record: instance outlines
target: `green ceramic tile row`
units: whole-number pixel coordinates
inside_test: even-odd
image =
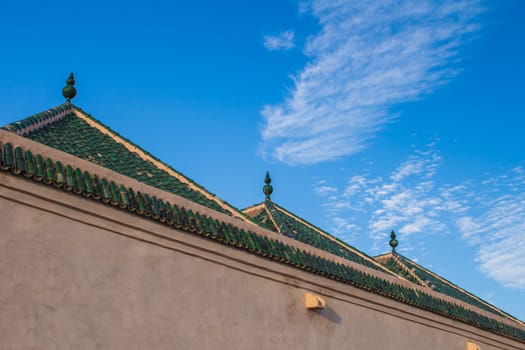
[[[406,279],[409,280],[414,283],[420,285],[422,285],[419,281],[410,274],[398,263],[393,259],[389,259],[386,263],[383,263],[383,267],[384,266],[396,274],[401,276]]]
[[[471,296],[459,287],[454,288],[449,284],[444,282],[425,270],[412,263],[412,261],[399,254],[396,254],[397,258],[411,270],[420,279],[431,285],[434,291],[441,293],[462,301],[500,316],[504,317],[511,316],[504,312],[490,307],[486,304]]]
[[[131,152],[125,147],[108,136],[100,132],[72,113],[62,118],[34,131],[27,133],[25,137],[100,165],[124,175],[131,177],[139,181],[155,187],[181,196],[185,198],[223,213],[229,213],[213,200],[207,198],[202,194],[191,189],[188,185],[183,183],[165,171],[161,170],[152,163],[144,160],[138,154]],[[63,111],[67,111],[68,103],[54,109],[6,126],[5,129],[13,131],[53,116]]]
[[[365,259],[351,250],[351,248],[345,243],[330,235],[334,240],[330,239],[320,234],[313,229],[296,220],[292,217],[287,215],[282,211],[275,208],[276,204],[267,200],[265,203],[274,220],[279,227],[282,234],[307,244],[326,251],[349,260],[384,272],[383,270],[379,269],[377,265]],[[336,240],[341,243],[334,242]]]
[[[58,114],[71,110],[71,105],[67,103],[58,106],[52,109],[42,112],[30,117],[3,127],[3,129],[10,131],[17,131],[36,124],[40,123],[45,122],[52,118]]]
[[[272,222],[268,217],[265,211],[266,210],[261,210],[258,214],[251,218],[252,221],[258,225],[269,230],[274,232],[278,232],[277,228],[276,228]]]
[[[193,234],[225,244],[319,275],[438,314],[453,319],[457,320],[518,341],[525,342],[525,331],[508,325],[455,304],[436,298],[421,291],[417,291],[315,255],[275,240],[212,218],[208,216],[162,200],[153,196],[132,189],[71,166],[42,156],[7,143],[0,146],[0,170],[18,175],[80,195],[135,214],[178,229]]]
[[[122,139],[134,147],[141,150],[145,154],[157,161],[163,164],[170,169],[184,177],[191,185],[213,196],[216,194],[210,192],[205,188],[180,172],[174,169],[170,166],[166,164],[160,159],[154,155],[143,149],[132,141],[121,135],[117,132],[109,127],[105,125],[99,120],[94,117],[77,106],[74,106],[75,109],[81,112],[86,116],[96,123],[103,126],[114,134]],[[207,198],[196,191],[190,189],[190,191],[200,195],[199,199],[205,198],[205,202],[212,203],[214,207],[209,206],[205,203],[197,202],[198,203],[209,207],[210,208],[220,211],[224,213],[229,213],[229,211],[224,209],[214,201]],[[241,216],[245,216],[242,212],[226,201],[222,200],[220,201],[225,204],[233,211],[234,211]],[[172,177],[172,181],[181,182],[177,179]],[[191,200],[194,200],[190,198],[184,197]],[[187,185],[184,186],[189,189]]]

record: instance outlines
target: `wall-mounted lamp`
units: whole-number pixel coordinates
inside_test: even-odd
[[[307,292],[306,294],[305,292],[305,307],[308,309],[325,309],[326,307],[326,302],[324,299],[317,295],[312,293]]]
[[[480,347],[475,343],[471,341],[467,341],[467,345],[466,349],[469,350],[480,350]]]

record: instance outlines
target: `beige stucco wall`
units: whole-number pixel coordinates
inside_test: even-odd
[[[69,193],[4,173],[0,174],[0,349],[359,349],[466,349],[466,341],[471,338],[483,349],[525,349],[524,345],[436,315],[314,275],[185,233]],[[321,312],[308,311],[303,307],[305,291],[311,291],[324,296],[329,308]]]

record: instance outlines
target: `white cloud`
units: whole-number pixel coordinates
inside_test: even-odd
[[[360,224],[367,225],[360,230],[368,233],[374,242],[373,250],[382,248],[387,241],[385,237],[392,229],[396,229],[400,235],[404,235],[443,231],[445,227],[439,220],[440,214],[448,208],[453,200],[439,194],[435,187],[433,178],[441,161],[441,157],[435,148],[435,143],[430,143],[423,151],[417,150],[392,172],[391,176],[385,179],[378,177],[371,177],[366,173],[352,176],[345,188],[341,190],[324,180],[317,182],[324,187],[330,188],[331,192],[324,206],[327,216],[331,219],[330,228],[335,234],[342,234],[344,226],[337,224],[343,221],[348,222],[348,217],[352,217],[352,213],[359,213],[361,218],[366,217],[366,221]],[[450,197],[456,190],[446,187],[441,190]],[[406,250],[412,248],[407,245],[400,248]],[[347,237],[355,239],[357,235],[353,234]]]
[[[336,235],[341,239],[348,242],[354,240],[361,230],[359,226],[352,223],[347,218],[336,217],[333,222],[332,233]]]
[[[522,167],[516,167],[511,170],[482,182],[480,187],[475,189],[479,194],[472,205],[476,207],[471,216],[463,216],[457,219],[456,224],[465,239],[471,244],[479,246],[479,253],[477,259],[483,272],[492,278],[507,286],[525,288],[525,179]]]
[[[403,179],[405,177],[412,175],[420,175],[423,170],[423,165],[424,165],[422,161],[411,162],[409,161],[398,168],[396,172],[391,177],[393,181],[399,181]]]
[[[262,132],[264,153],[271,157],[290,164],[315,163],[333,159],[363,150],[377,131],[397,116],[390,112],[391,107],[401,102],[412,100],[432,91],[445,83],[457,73],[458,50],[466,35],[478,29],[473,21],[480,8],[477,0],[434,1],[414,0],[398,1],[392,0],[366,1],[311,0],[302,8],[320,20],[321,31],[308,41],[304,50],[310,61],[301,72],[293,77],[293,88],[281,104],[265,106],[261,112],[266,122]]]
[[[430,144],[422,151],[416,150],[386,178],[372,177],[366,173],[352,176],[345,188],[339,189],[324,180],[323,185],[334,189],[324,204],[329,223],[329,230],[345,239],[358,240],[358,233],[367,233],[373,241],[372,250],[377,253],[385,251],[389,230],[395,229],[403,243],[399,248],[403,252],[408,253],[415,248],[409,244],[411,235],[420,235],[417,241],[424,242],[425,238],[437,234],[457,234],[469,245],[477,249],[476,261],[483,273],[505,286],[525,289],[525,170],[521,165],[495,174],[487,174],[477,181],[469,180],[456,185],[439,184],[436,174],[441,162],[441,157],[437,151],[435,144]]]
[[[280,33],[274,36],[270,35],[264,36],[264,45],[269,51],[282,50],[288,50],[295,47],[294,36],[295,36],[294,31],[288,30]]]
[[[525,235],[522,230],[521,232],[514,232],[514,235],[500,240],[491,242],[481,246],[479,255],[477,260],[481,265],[481,269],[490,277],[508,287],[512,287],[516,288],[525,289],[525,253]]]
[[[328,186],[326,181],[325,180],[321,180],[316,183],[316,184],[314,188],[315,192],[319,195],[324,196],[332,194],[337,193],[337,188],[332,186]]]
[[[480,228],[479,224],[475,222],[473,218],[468,216],[464,216],[466,217],[461,217],[457,219],[456,223],[461,233],[462,232],[463,233],[463,237],[468,240],[474,241],[475,240],[476,240],[478,244],[479,242],[475,237],[479,232]]]

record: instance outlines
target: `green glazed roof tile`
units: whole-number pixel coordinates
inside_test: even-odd
[[[371,262],[372,258],[309,223],[286,210],[270,200],[243,210],[256,223],[277,233],[282,234],[349,260],[382,271],[375,264]],[[433,291],[437,292],[462,301],[501,317],[508,318],[519,321],[510,315],[483,301],[469,293],[425,269],[403,257],[396,254],[401,260],[393,259],[381,260],[381,264],[391,272],[417,285],[427,288],[431,285]],[[378,284],[362,275],[352,275],[351,279],[375,290]],[[323,275],[333,273],[333,270],[328,270],[316,261],[309,260],[308,265],[318,266],[317,272]],[[415,298],[415,292],[410,290],[398,294],[401,299],[410,302]],[[438,303],[431,299],[427,299],[429,303]],[[393,290],[390,285],[386,290]],[[439,312],[447,314],[447,310]],[[348,277],[347,271],[343,274]],[[335,268],[335,272],[341,269]]]
[[[251,213],[250,216],[253,221],[261,226],[284,235],[351,261],[380,271],[385,272],[390,271],[385,269],[371,257],[324,231],[318,228],[293,214],[270,200],[268,200],[258,205],[243,210],[246,214]],[[251,209],[258,206],[258,210],[254,212]]]
[[[462,301],[502,317],[508,317],[515,318],[476,296],[438,275],[425,268],[411,260],[396,252],[395,257],[389,254],[376,258],[386,267],[397,274],[417,284]]]
[[[229,211],[215,200],[211,199],[212,194],[208,192],[209,196],[203,195],[203,187],[200,192],[189,187],[188,183],[196,185],[192,180],[186,178],[187,184],[181,181],[140,156],[98,129],[90,125],[75,114],[74,109],[81,110],[68,103],[66,103],[57,107],[3,127],[3,129],[18,133],[25,137],[100,165],[109,169],[165,191],[179,195],[197,203],[218,211],[229,214],[241,212],[232,207]],[[14,161],[19,163],[22,155],[15,150]],[[99,125],[125,140],[125,139],[96,120]],[[66,168],[65,180],[66,184],[71,180]],[[132,144],[153,158],[159,160],[136,145]],[[17,168],[24,168],[21,163]],[[31,169],[35,168],[32,163]]]
[[[36,181],[43,185],[52,186],[117,209],[175,228],[173,235],[181,234],[180,230],[209,239],[297,268],[319,275],[452,319],[525,343],[525,331],[521,323],[504,313],[500,314],[490,317],[458,303],[436,297],[434,293],[410,288],[393,282],[391,278],[383,278],[360,269],[341,264],[300,249],[283,241],[262,236],[251,230],[245,230],[175,204],[171,204],[147,193],[141,193],[118,183],[52,159],[36,160],[43,157],[9,143],[0,144],[0,171]],[[150,181],[153,186],[169,192],[182,194],[216,210],[224,211],[221,206],[162,172],[151,163],[138,158],[136,154],[122,150],[121,145],[90,129],[89,125],[60,107],[55,111],[6,126],[8,130],[26,131],[25,136],[85,159],[97,162],[108,168],[137,177],[139,171],[145,173],[144,181]],[[383,272],[390,271],[377,266],[361,253],[273,203],[267,203],[266,215],[257,216],[256,221],[266,220],[266,227],[276,229],[290,237],[322,249],[344,258]],[[423,270],[419,272],[423,279],[430,279]],[[81,137],[76,137],[72,130],[77,130]],[[33,163],[42,169],[34,171]],[[495,316],[506,318],[505,322]],[[61,118],[55,118],[61,113]]]

